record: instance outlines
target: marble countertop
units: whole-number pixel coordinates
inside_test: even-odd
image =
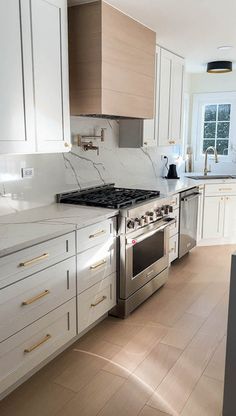
[[[112,217],[118,214],[120,210],[102,208],[79,206],[64,204],[54,204],[22,211],[11,214],[0,216],[0,257],[1,257],[30,246],[84,227]],[[144,189],[159,190],[162,198],[164,198],[202,184],[236,182],[236,179],[225,179],[197,180],[188,178],[187,176],[200,175],[196,173],[194,174],[186,174],[177,179],[168,180],[163,178],[158,178],[155,180],[136,184],[130,187]]]
[[[90,207],[85,207],[66,204],[55,204],[57,203],[46,206],[18,212],[14,214],[0,216],[0,257],[4,256],[47,240],[76,230],[112,217],[118,214],[119,210]]]
[[[187,174],[181,175],[179,179],[173,179],[157,178],[156,180],[145,182],[136,183],[132,188],[148,189],[153,190],[160,190],[161,196],[165,197],[173,195],[184,191],[193,187],[207,184],[222,183],[236,183],[236,179],[192,179],[187,176],[198,176],[203,174],[201,173],[185,173]]]

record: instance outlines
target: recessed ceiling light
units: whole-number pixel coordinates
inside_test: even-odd
[[[225,51],[229,50],[233,48],[233,46],[227,45],[221,45],[223,46],[219,46],[217,49],[220,51]]]

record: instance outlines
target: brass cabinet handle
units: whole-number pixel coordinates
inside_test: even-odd
[[[108,262],[106,261],[108,260],[104,259],[103,260],[95,264],[90,266],[90,269],[93,270],[98,268],[102,266]]]
[[[47,334],[44,338],[37,343],[28,348],[27,347],[24,351],[24,353],[30,353],[39,347],[53,337],[49,334]]]
[[[89,236],[90,239],[98,237],[103,234],[106,234],[106,230],[100,230],[95,233],[90,235]]]
[[[49,253],[45,253],[41,255],[30,260],[19,263],[19,267],[24,267],[29,266],[41,260],[43,260],[49,257]]]
[[[232,191],[232,188],[219,188],[219,191]]]
[[[26,306],[31,304],[40,299],[49,294],[51,292],[48,290],[46,290],[41,293],[27,300],[22,302],[22,306]]]
[[[70,148],[73,146],[69,143],[65,142],[64,145],[65,147]]]
[[[101,303],[108,298],[106,297],[108,296],[102,296],[102,298],[95,303],[93,303],[92,302],[91,307],[95,307]]]
[[[169,139],[169,144],[175,144],[177,142],[175,140],[171,139]]]

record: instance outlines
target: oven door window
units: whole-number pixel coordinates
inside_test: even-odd
[[[159,231],[153,235],[134,245],[133,248],[133,278],[165,256],[165,235],[164,231]]]

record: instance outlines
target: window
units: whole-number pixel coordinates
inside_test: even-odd
[[[231,104],[227,103],[222,104],[208,104],[204,106],[203,127],[202,132],[203,130],[203,143],[202,148],[203,154],[209,146],[217,147],[216,148],[219,155],[228,155],[229,151],[230,124],[231,118]]]
[[[219,156],[221,159],[230,160],[235,152],[236,142],[236,120],[234,116],[236,109],[236,92],[226,92],[224,93],[212,93],[194,94],[193,99],[193,113],[192,118],[193,122],[192,127],[192,142],[195,152],[195,159],[200,160],[209,146],[215,147]]]

